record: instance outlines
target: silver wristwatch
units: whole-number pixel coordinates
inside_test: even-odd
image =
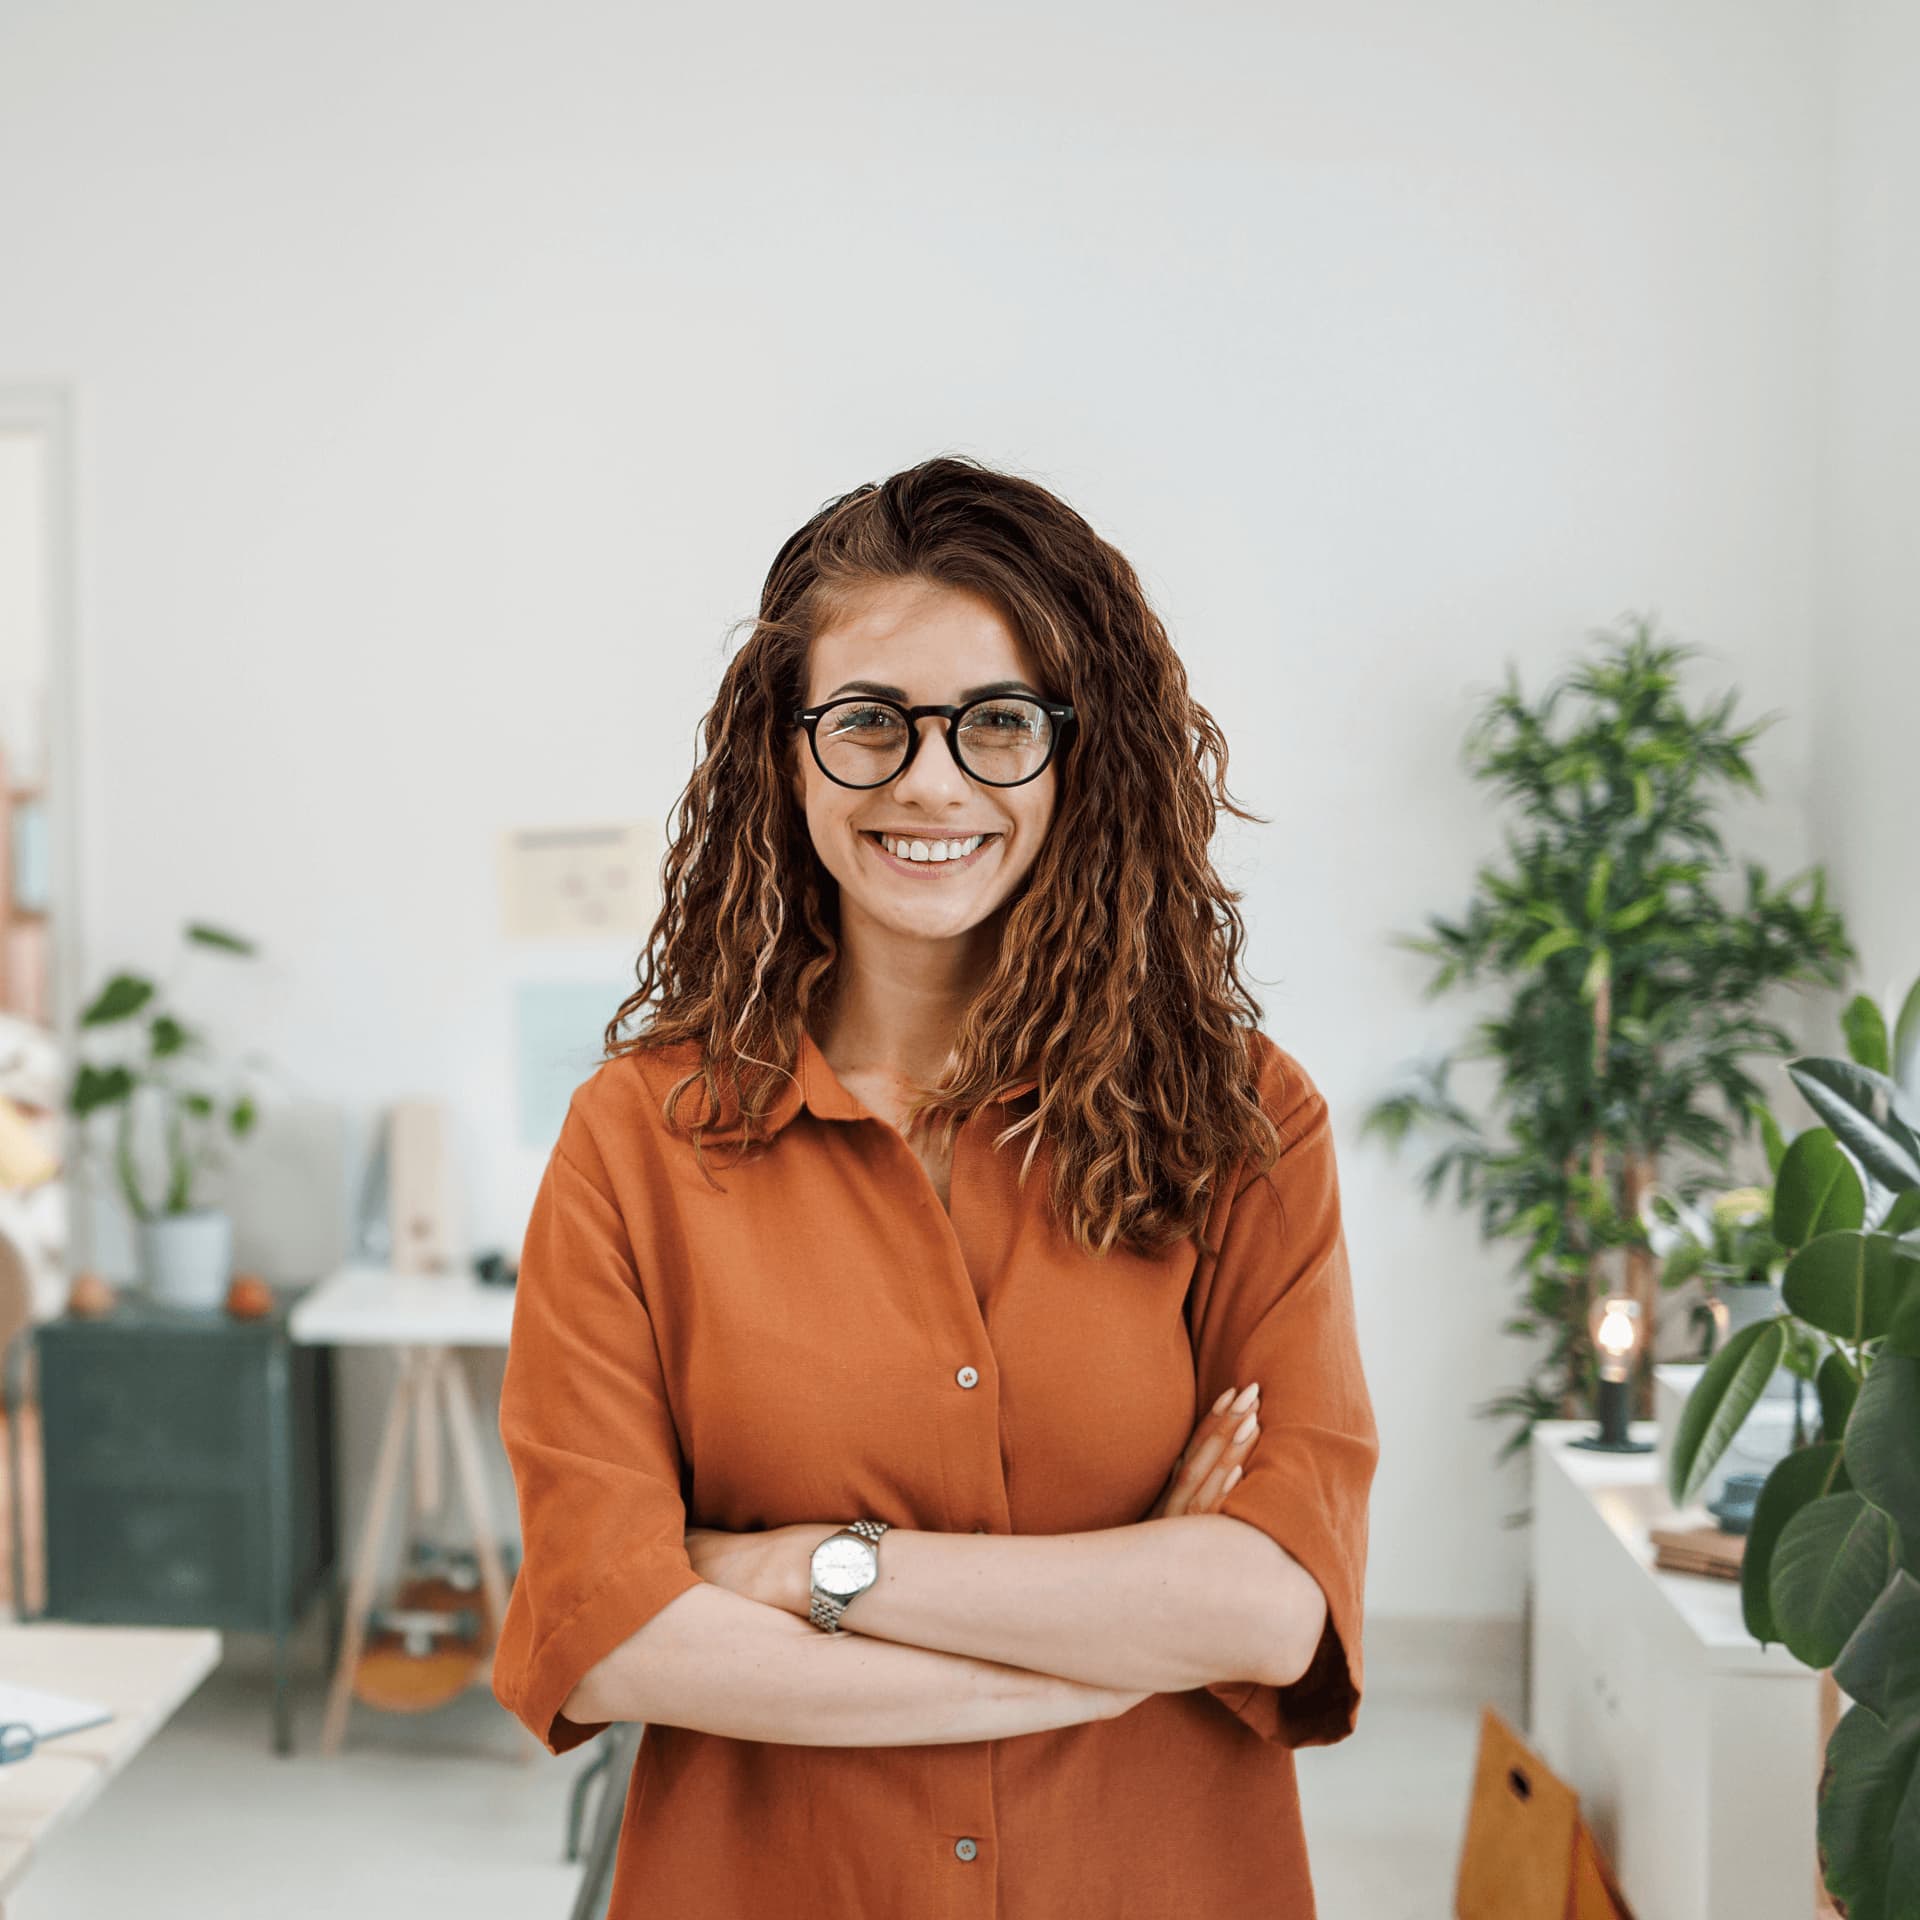
[[[814,1548],[811,1559],[811,1590],[809,1616],[813,1624],[829,1632],[840,1632],[842,1617],[848,1604],[878,1579],[877,1541],[891,1523],[861,1518],[830,1535]]]

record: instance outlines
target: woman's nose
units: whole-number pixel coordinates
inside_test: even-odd
[[[944,736],[947,722],[937,715],[925,715],[917,722],[921,735],[911,763],[896,780],[896,791],[910,794],[918,792],[941,793],[964,789],[967,778],[956,764]]]

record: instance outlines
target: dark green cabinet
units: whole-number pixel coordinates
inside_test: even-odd
[[[46,1617],[75,1622],[201,1626],[270,1633],[274,1638],[273,1733],[276,1752],[291,1752],[286,1642],[317,1595],[328,1600],[329,1654],[339,1646],[340,1598],[336,1573],[331,1348],[293,1344],[286,1321],[300,1290],[277,1292],[273,1314],[251,1321],[154,1302],[130,1290],[111,1315],[95,1321],[64,1316],[25,1331],[37,1358],[45,1489]]]

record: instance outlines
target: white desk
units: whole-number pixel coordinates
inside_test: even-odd
[[[441,1410],[472,1535],[489,1617],[486,1654],[472,1684],[491,1688],[491,1658],[507,1603],[507,1581],[489,1512],[480,1430],[464,1375],[453,1358],[456,1347],[508,1346],[515,1298],[513,1287],[487,1284],[468,1271],[440,1274],[404,1273],[366,1264],[348,1264],[309,1289],[289,1315],[290,1336],[296,1343],[392,1347],[399,1362],[344,1613],[342,1640],[322,1729],[321,1750],[333,1754],[341,1746],[378,1577],[380,1551],[408,1437],[412,1435],[412,1498],[415,1513],[432,1512],[440,1503]],[[543,1750],[528,1736],[520,1757],[529,1762]]]
[[[13,1890],[29,1866],[35,1847],[57,1828],[78,1815],[133,1758],[219,1662],[223,1642],[218,1630],[38,1622],[0,1624],[0,1674],[17,1683],[99,1702],[113,1710],[108,1722],[48,1740],[22,1761],[0,1767],[0,1897]]]
[[[1596,1431],[1593,1421],[1550,1421],[1532,1429],[1532,1745],[1580,1795],[1583,1813],[1638,1920],[1810,1920],[1817,1910],[1816,1791],[1824,1750],[1821,1676],[1776,1643],[1763,1648],[1744,1629],[1737,1581],[1655,1568],[1648,1527],[1673,1515],[1660,1453],[1614,1454],[1569,1447],[1570,1439]],[[1655,1421],[1632,1423],[1633,1439],[1658,1440]],[[1710,1523],[1712,1516],[1688,1508],[1689,1520]]]
[[[380,1266],[350,1263],[307,1290],[293,1308],[288,1321],[292,1339],[303,1344],[468,1347],[507,1347],[515,1295],[513,1287],[487,1284],[470,1274],[401,1274]]]

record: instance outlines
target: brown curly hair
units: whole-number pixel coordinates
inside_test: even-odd
[[[945,1083],[914,1086],[906,1127],[936,1129],[944,1148],[963,1119],[1032,1078],[1038,1104],[995,1137],[995,1148],[1029,1132],[1021,1184],[1043,1137],[1051,1149],[1050,1205],[1083,1249],[1155,1251],[1202,1226],[1222,1178],[1243,1161],[1262,1171],[1278,1153],[1278,1135],[1256,1095],[1258,1002],[1240,978],[1241,894],[1225,885],[1208,855],[1219,808],[1258,821],[1227,794],[1225,736],[1190,692],[1183,668],[1129,561],[1049,490],[965,456],[945,454],[832,499],[786,540],[770,567],[747,641],[729,663],[704,724],[704,754],[678,799],[661,868],[662,905],[636,969],[639,984],[604,1031],[606,1057],[694,1041],[696,1068],[671,1087],[664,1117],[678,1131],[680,1097],[699,1080],[706,1106],[688,1129],[703,1170],[702,1133],[727,1119],[750,1147],[781,1082],[793,1077],[809,1012],[829,1005],[836,981],[838,889],[819,862],[787,776],[792,711],[805,702],[809,647],[859,589],[897,579],[968,589],[996,606],[1038,665],[1050,696],[1071,702],[1078,718],[1061,759],[1054,817],[1025,886],[1009,904],[997,962],[961,1019]],[[651,1006],[645,1026],[623,1039],[621,1026]]]

